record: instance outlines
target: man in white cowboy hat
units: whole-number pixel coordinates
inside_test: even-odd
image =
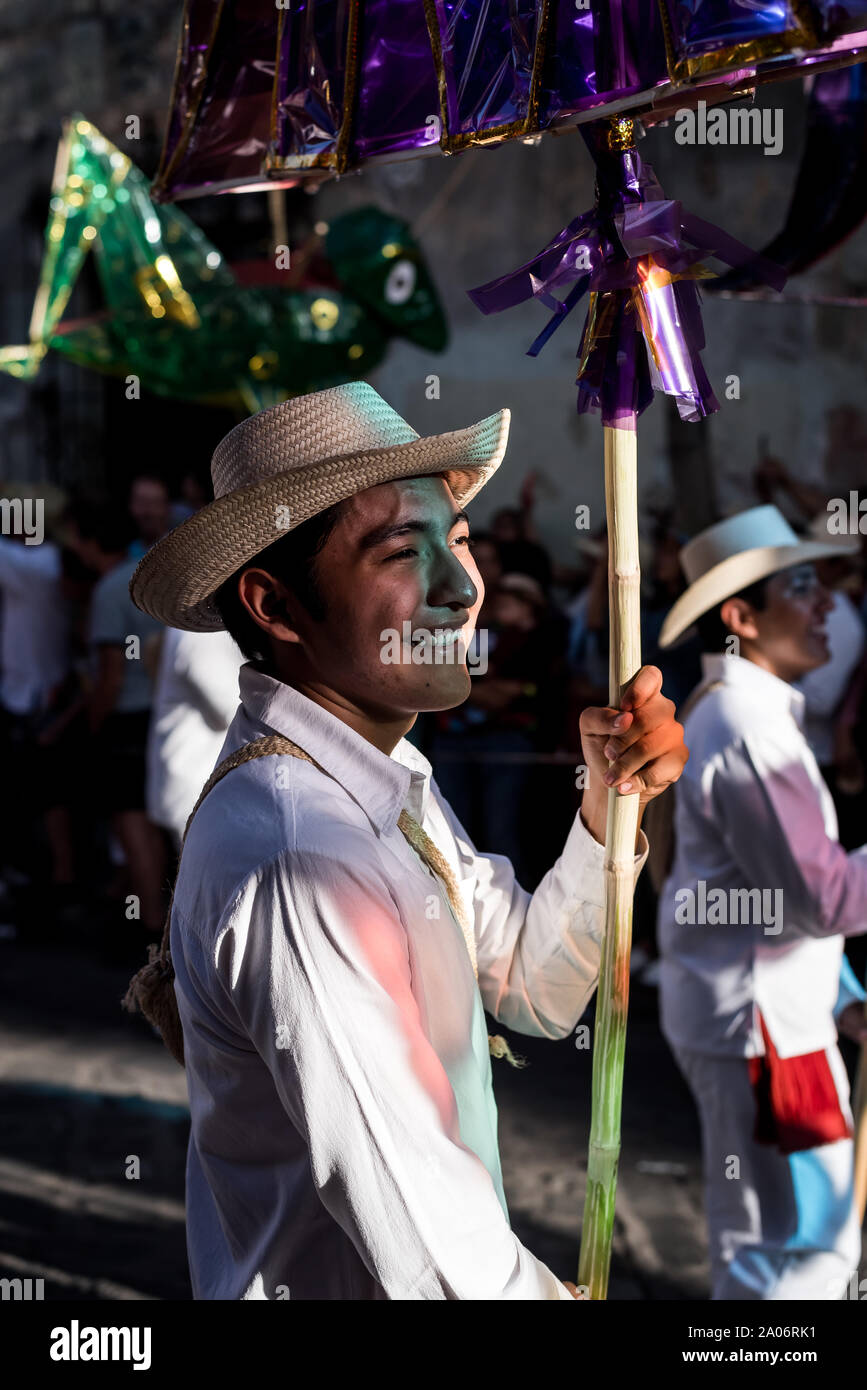
[[[510,1229],[499,1164],[489,1047],[501,1056],[507,1045],[487,1036],[482,1006],[515,1031],[557,1038],[572,1030],[596,984],[602,922],[605,777],[648,798],[678,776],[686,756],[681,732],[652,667],[637,673],[618,711],[588,710],[582,725],[590,791],[555,865],[532,897],[519,886],[507,859],[478,853],[435,787],[427,760],[404,738],[420,710],[441,710],[467,697],[471,682],[463,657],[484,591],[469,549],[464,507],[499,466],[507,443],[507,411],[441,437],[421,438],[364,382],[293,399],[243,421],[218,446],[211,465],[216,499],[152,547],[130,583],[135,602],[168,624],[201,631],[227,626],[254,660],[240,671],[241,704],[222,748],[236,766],[207,792],[188,827],[171,915],[171,956],[193,1118],[187,1172],[188,1245],[194,1296],[201,1299],[566,1299],[571,1291],[523,1247]],[[180,1058],[165,988],[173,974],[164,953],[134,980],[128,1002],[139,1001]],[[393,661],[393,635],[405,633],[402,661]]]
[[[690,585],[668,613],[659,641],[666,648],[696,623],[702,641],[704,678],[683,711],[690,761],[674,795],[674,855],[658,903],[662,1027],[696,1100],[701,1122],[714,1299],[840,1299],[860,1257],[860,1237],[853,1202],[853,1144],[848,1079],[837,1045],[837,1027],[856,1038],[867,1037],[861,1004],[864,994],[844,960],[844,936],[867,931],[867,847],[847,855],[839,844],[833,803],[802,731],[804,698],[791,684],[829,658],[824,622],[831,600],[818,581],[812,562],[837,552],[833,541],[801,540],[774,506],[758,506],[710,527],[683,547],[680,560]]]

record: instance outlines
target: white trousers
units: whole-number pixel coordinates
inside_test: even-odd
[[[853,1192],[853,1141],[845,1139],[786,1156],[773,1146],[754,1143],[755,1103],[746,1059],[704,1055],[677,1048],[673,1053],[695,1099],[701,1126],[713,1300],[832,1300],[844,1298],[860,1259],[861,1243]],[[851,1118],[848,1077],[837,1047],[826,1052],[844,1114]]]

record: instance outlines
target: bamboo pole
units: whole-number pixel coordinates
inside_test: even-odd
[[[288,221],[285,194],[285,189],[276,187],[267,189],[267,201],[271,226],[272,242],[272,261],[277,246],[289,246],[289,240]]]
[[[591,1127],[578,1281],[590,1299],[603,1301],[607,1295],[620,1142],[621,1105],[629,987],[634,861],[639,809],[639,794],[623,796],[612,790],[608,795],[605,855],[605,931],[601,959],[594,1036]],[[637,430],[605,427],[604,454],[609,561],[610,663],[609,669],[610,705],[618,707],[624,686],[640,668],[640,578],[637,505]]]
[[[859,1219],[859,1223],[863,1225],[867,1203],[867,1043],[862,1043],[856,1076],[853,1105],[854,1131],[855,1139],[854,1164],[855,1201]],[[867,1020],[867,1002],[865,1002],[865,1020]]]

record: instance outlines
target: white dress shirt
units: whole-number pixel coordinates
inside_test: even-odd
[[[732,655],[703,656],[704,682],[721,681],[723,685],[702,695],[685,721],[685,740],[691,756],[675,791],[675,856],[659,901],[658,934],[662,960],[660,981],[662,1029],[671,1045],[718,1055],[759,1056],[765,1052],[756,1012],[760,1010],[775,1048],[783,1059],[836,1045],[835,1019],[845,936],[867,931],[867,846],[848,854],[839,844],[833,801],[802,731],[805,698],[799,691],[752,662]],[[682,921],[688,891],[697,903],[721,888],[729,905],[727,923]],[[733,892],[763,890],[769,913],[746,912],[740,902],[732,911]]]
[[[834,762],[834,718],[846,692],[851,678],[861,659],[865,644],[865,629],[860,613],[846,593],[836,590],[831,595],[833,602],[826,618],[827,637],[830,653],[829,660],[804,676],[795,686],[805,697],[804,734],[820,766],[828,766]]]
[[[199,1299],[569,1299],[568,1290],[511,1232],[502,1181],[484,1006],[508,1029],[558,1039],[573,1030],[596,986],[603,918],[603,852],[577,816],[560,857],[532,896],[519,886],[506,858],[479,854],[439,793],[426,758],[404,739],[389,758],[316,703],[247,663],[240,671],[241,706],[229,729],[221,756],[273,730],[294,739],[329,775],[292,756],[258,758],[233,770],[209,793],[192,822],[183,853],[172,913],[171,945],[184,1038],[192,1123],[187,1168],[188,1247],[194,1296]],[[474,922],[480,978],[476,985],[465,941],[439,884],[396,825],[403,807],[419,821],[452,865]]]
[[[65,677],[69,668],[67,611],[61,588],[61,558],[59,548],[49,540],[32,546],[0,535],[0,595],[2,599],[0,655],[0,704],[10,712],[20,715],[40,712],[46,707],[51,692]]]
[[[244,658],[228,632],[189,632],[167,627],[164,636],[148,734],[146,803],[149,817],[181,839],[188,818],[213,767],[238,704],[238,673]]]

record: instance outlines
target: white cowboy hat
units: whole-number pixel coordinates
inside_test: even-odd
[[[659,638],[659,646],[667,648],[700,617],[728,598],[764,578],[792,566],[840,554],[840,547],[829,538],[824,541],[801,540],[775,505],[764,505],[747,510],[709,527],[687,543],[680,552],[680,563],[689,585],[667,614]]]
[[[459,506],[463,506],[482,488],[501,463],[508,439],[510,412],[504,409],[471,426],[437,436],[421,437],[365,382],[359,381],[290,399],[247,418],[224,437],[213,454],[211,468],[215,499],[174,529],[147,552],[130,580],[130,593],[137,606],[163,623],[189,631],[216,631],[223,625],[212,598],[223,582],[281,536],[341,500],[387,481],[434,474],[444,476]]]
[[[842,533],[829,531],[829,513],[825,511],[816,515],[807,526],[806,535],[813,540],[827,542],[834,547],[833,553],[835,558],[842,558],[848,555],[854,555],[860,552],[861,546],[860,534]]]

